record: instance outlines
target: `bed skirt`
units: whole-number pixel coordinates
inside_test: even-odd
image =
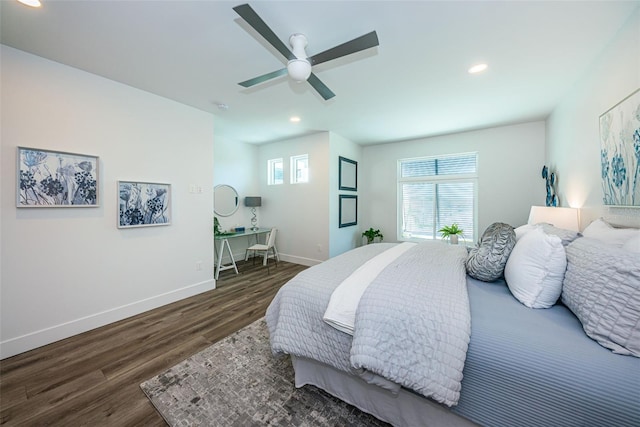
[[[403,426],[448,427],[472,427],[477,425],[466,419],[452,412],[447,408],[437,403],[403,389],[396,396],[377,386],[368,384],[359,378],[312,360],[291,356],[295,374],[295,386],[299,388],[309,384],[320,388],[332,395],[376,417],[397,427]]]

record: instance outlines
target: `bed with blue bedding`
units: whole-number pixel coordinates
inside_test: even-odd
[[[640,426],[640,358],[616,354],[596,343],[584,333],[581,323],[567,307],[561,304],[542,310],[533,310],[516,301],[503,280],[488,284],[468,277],[467,282],[471,307],[472,325],[471,338],[463,375],[461,399],[453,411],[481,425],[508,426]]]
[[[394,390],[384,372],[372,369],[372,377],[367,378],[353,362],[362,356],[352,344],[372,339],[370,330],[364,338],[358,335],[358,325],[370,320],[363,307],[358,306],[353,336],[329,325],[323,318],[334,291],[363,264],[379,255],[394,244],[377,244],[355,249],[302,272],[283,287],[269,307],[266,318],[274,354],[291,354],[296,375],[296,386],[315,385],[359,408],[397,426],[445,425],[524,426],[640,426],[640,358],[632,354],[616,354],[587,335],[583,324],[569,308],[560,302],[547,309],[531,309],[516,299],[503,279],[488,283],[467,276],[463,279],[468,297],[471,332],[466,346],[459,397],[452,402],[433,398],[421,388],[417,391],[403,383]],[[423,347],[433,348],[431,341],[449,341],[448,334],[414,328],[421,322],[434,323],[429,304],[424,304],[424,312],[413,312],[416,303],[433,297],[415,290],[428,285],[422,278],[418,288],[410,286],[414,279],[404,273],[408,260],[416,254],[411,250],[388,264],[362,295],[363,301],[373,301],[373,306],[380,305],[380,297],[375,297],[376,288],[387,289],[389,307],[379,322],[386,322],[390,312],[411,312],[407,318],[396,319],[400,346],[414,340],[407,348],[387,359],[388,363],[415,366],[414,353]],[[623,270],[619,272],[623,286],[640,279],[640,263],[635,255],[630,255],[631,271]],[[625,298],[634,310],[640,296],[640,288],[630,287]],[[630,340],[623,344],[634,350],[633,337],[640,325],[631,325]],[[424,269],[416,274],[428,278],[432,269],[428,263],[420,263]],[[579,259],[588,256],[577,244],[574,253]],[[441,373],[443,367],[431,368],[428,364],[420,369]],[[567,277],[579,285],[584,278],[577,279],[568,272]],[[401,279],[393,278],[393,270],[402,271]],[[388,343],[382,342],[379,351],[389,351]],[[626,256],[614,252],[613,260]],[[597,272],[612,275],[601,268]],[[406,307],[401,301],[410,300]],[[606,259],[595,254],[596,259]]]

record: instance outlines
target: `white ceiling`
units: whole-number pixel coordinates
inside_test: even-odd
[[[29,9],[13,0],[1,0],[1,43],[59,62],[213,113],[216,136],[252,143],[261,143],[329,129],[361,145],[421,137],[545,118],[640,5],[640,1],[305,1],[250,1],[251,6],[287,45],[290,33],[305,33],[309,41],[307,54],[312,55],[376,29],[381,46],[314,67],[314,72],[337,96],[326,102],[306,83],[296,84],[284,76],[247,90],[236,83],[283,67],[287,62],[231,9],[245,1],[108,1],[88,0],[76,1],[44,0],[42,9]],[[467,68],[480,61],[487,61],[490,69],[481,75],[468,75]],[[303,121],[296,124],[288,122],[290,115],[299,115]],[[228,111],[218,110],[217,103],[228,104]]]

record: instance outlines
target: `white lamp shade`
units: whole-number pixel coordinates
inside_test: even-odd
[[[579,209],[573,208],[552,207],[542,206],[532,206],[530,212],[528,223],[531,224],[546,223],[551,224],[556,227],[575,231],[579,231]]]

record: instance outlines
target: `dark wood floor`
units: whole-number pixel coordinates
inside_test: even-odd
[[[293,276],[307,267],[282,262],[267,275],[266,269],[259,263],[238,263],[241,274],[236,276],[232,271],[221,272],[216,289],[71,338],[0,361],[0,425],[75,425],[162,426],[166,425],[139,387],[141,382],[160,373],[186,358],[263,316],[276,291]]]

